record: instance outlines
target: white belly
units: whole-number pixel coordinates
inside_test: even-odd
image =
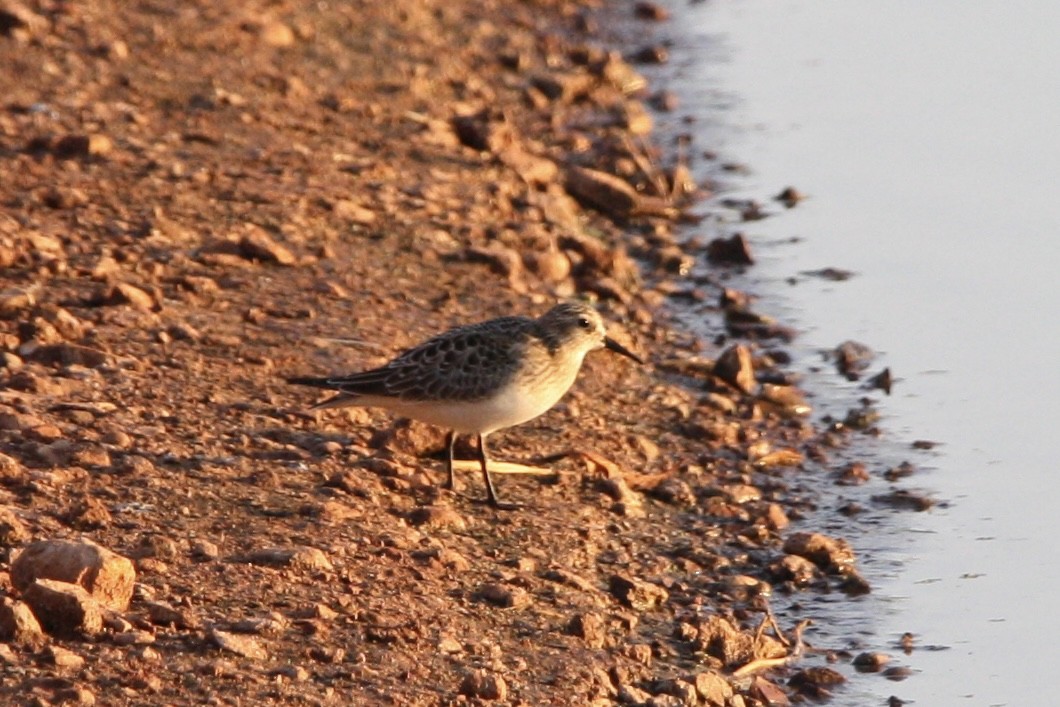
[[[466,434],[484,434],[523,423],[541,415],[556,404],[570,386],[566,385],[550,386],[533,389],[522,388],[513,384],[505,387],[492,397],[473,402],[445,402],[441,401],[421,402],[388,400],[382,401],[366,398],[361,401],[362,405],[383,407],[400,415]]]

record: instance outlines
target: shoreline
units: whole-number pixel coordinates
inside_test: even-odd
[[[482,2],[331,8],[216,6],[155,15],[94,2],[64,11],[33,2],[0,49],[16,68],[0,128],[9,195],[0,208],[0,258],[5,266],[0,384],[8,537],[2,593],[22,601],[7,575],[14,550],[32,541],[85,535],[134,561],[140,594],[91,641],[63,641],[81,665],[60,689],[41,680],[61,671],[51,636],[21,636],[3,659],[20,678],[0,694],[59,699],[61,690],[82,690],[106,704],[150,704],[192,699],[438,704],[475,699],[521,704],[701,701],[726,704],[773,699],[791,672],[758,672],[795,653],[763,625],[769,593],[806,587],[866,589],[842,540],[784,531],[803,501],[786,495],[785,469],[799,465],[821,432],[804,421],[804,401],[776,360],[754,346],[726,346],[713,361],[666,322],[661,305],[681,291],[681,269],[707,252],[681,249],[668,226],[679,213],[663,196],[645,104],[622,91],[637,85],[635,68],[593,40],[594,17],[576,3],[544,1],[507,9]],[[460,496],[438,492],[442,431],[399,423],[377,410],[308,417],[309,395],[282,385],[283,375],[357,370],[451,325],[508,313],[538,314],[557,298],[588,294],[598,299],[616,336],[651,358],[651,369],[591,358],[571,393],[545,417],[492,437],[495,458],[550,466],[551,478],[498,475],[504,497],[529,503],[526,512],[500,515],[471,501],[481,491],[469,475]],[[735,332],[762,338],[771,332],[730,292]],[[49,62],[70,72],[32,74]]]

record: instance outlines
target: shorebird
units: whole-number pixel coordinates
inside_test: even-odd
[[[576,301],[559,304],[537,319],[518,316],[509,316],[454,328],[407,350],[379,368],[344,376],[287,378],[288,383],[337,390],[337,394],[314,406],[311,410],[356,406],[383,408],[402,416],[447,429],[447,489],[454,489],[454,447],[457,433],[477,436],[477,458],[484,480],[489,504],[502,510],[519,507],[499,501],[489,473],[486,439],[492,432],[524,423],[551,409],[573,384],[587,353],[604,347],[643,364],[640,358],[607,335],[602,317],[593,307]]]

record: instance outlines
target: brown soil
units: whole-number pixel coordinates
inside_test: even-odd
[[[756,635],[770,586],[851,581],[843,549],[799,551],[783,531],[802,501],[787,492],[784,471],[817,450],[816,435],[785,391],[748,389],[747,365],[779,382],[784,376],[758,346],[732,351],[722,368],[695,356],[696,344],[668,327],[659,307],[669,295],[693,296],[672,279],[697,252],[682,252],[670,234],[671,203],[654,193],[629,139],[645,130],[643,107],[626,92],[629,66],[602,51],[592,11],[573,1],[395,0],[382,3],[28,1],[0,6],[0,431],[4,563],[0,592],[18,598],[6,577],[9,559],[30,540],[85,536],[135,561],[138,586],[130,609],[92,640],[46,638],[45,644],[11,645],[0,655],[0,701],[15,704],[442,704],[479,700],[513,704],[725,704],[728,677],[755,659],[787,655],[770,630]],[[373,411],[306,414],[314,393],[284,385],[283,376],[357,371],[449,326],[507,313],[539,314],[560,297],[595,297],[618,337],[652,361],[644,369],[605,353],[591,356],[574,390],[551,413],[491,438],[494,458],[547,466],[550,476],[497,474],[501,497],[527,504],[524,511],[498,512],[482,504],[478,474],[461,472],[459,493],[440,492],[442,433]],[[601,181],[597,212],[570,176],[578,165],[620,175],[640,193]],[[777,699],[772,681],[732,679],[746,705]],[[84,660],[59,660],[57,646]],[[248,637],[250,649],[219,637]]]

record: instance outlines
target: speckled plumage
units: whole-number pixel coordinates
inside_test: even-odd
[[[570,302],[557,305],[537,320],[525,317],[505,317],[455,328],[407,350],[382,367],[346,376],[292,378],[287,382],[336,390],[338,394],[316,405],[315,409],[349,406],[382,407],[401,415],[449,429],[449,485],[452,486],[452,455],[454,432],[473,434],[479,436],[479,456],[490,502],[499,507],[486,466],[485,437],[491,432],[528,421],[550,409],[572,385],[587,352],[605,347],[639,361],[633,354],[606,336],[603,320],[593,307],[583,303]]]

